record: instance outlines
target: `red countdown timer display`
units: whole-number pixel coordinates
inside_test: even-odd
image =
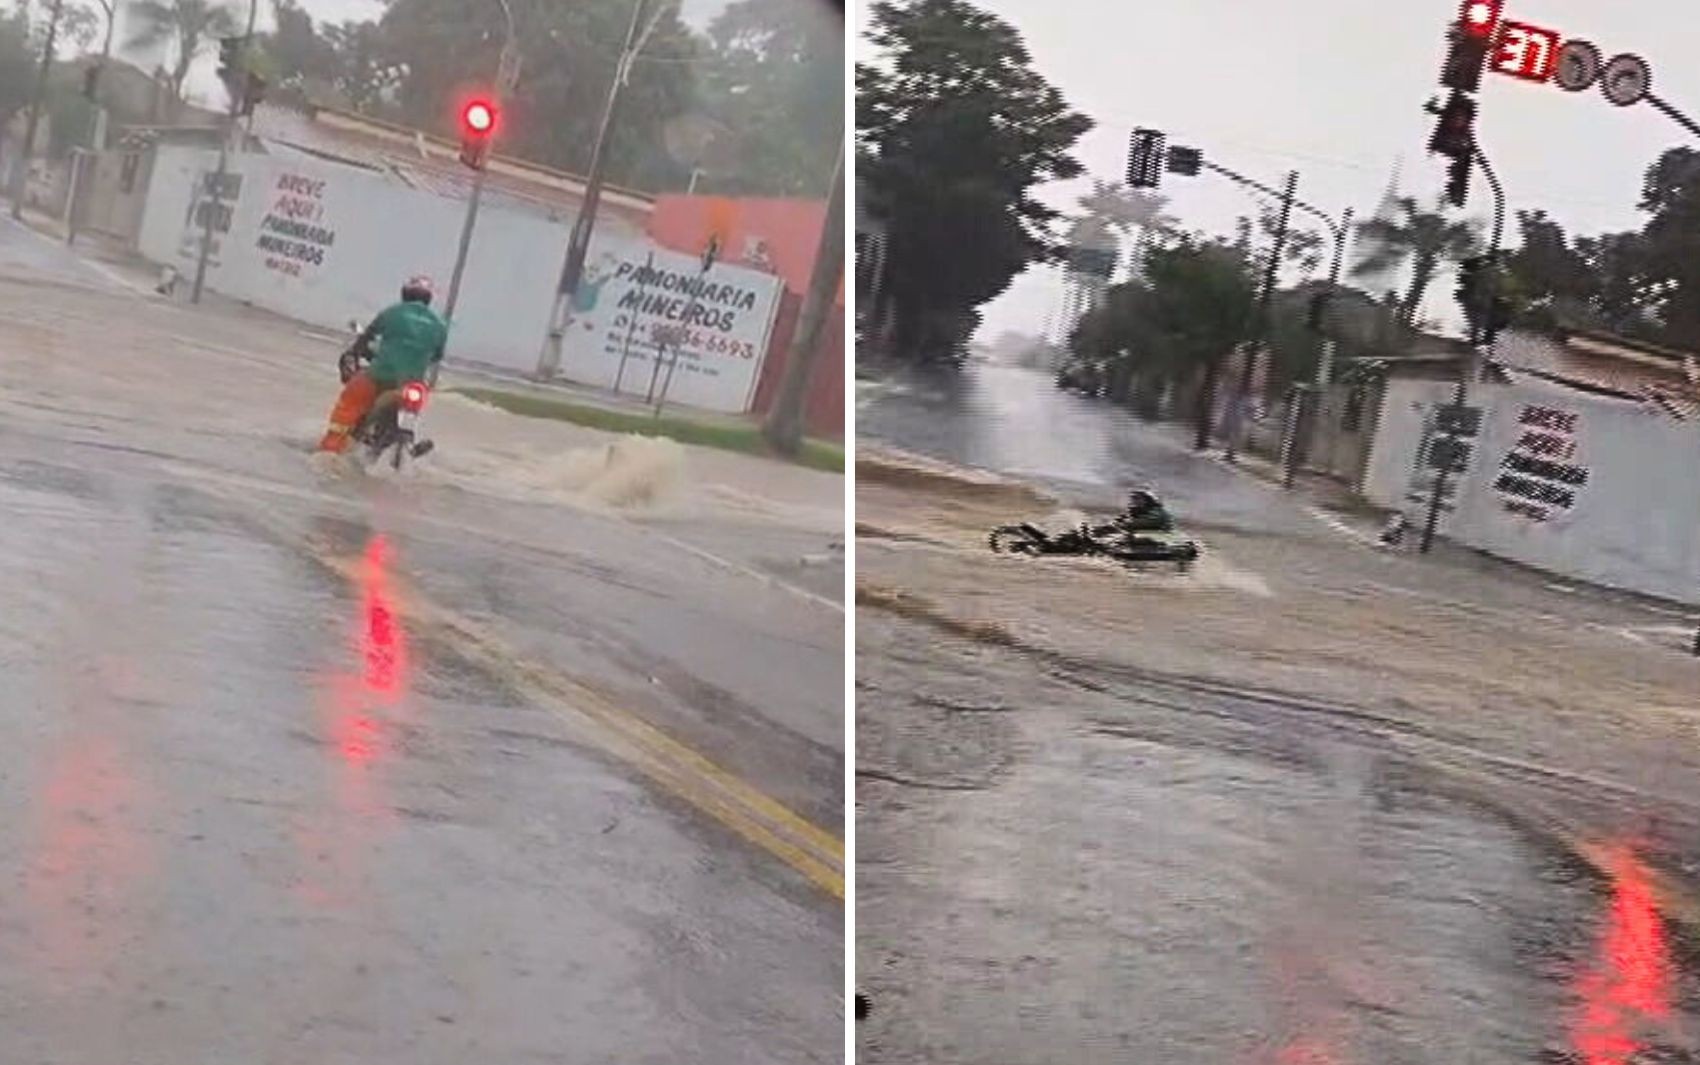
[[[1498,73],[1542,84],[1551,78],[1556,68],[1559,54],[1563,41],[1558,32],[1528,24],[1507,20],[1501,24],[1496,49],[1490,61],[1491,69]]]

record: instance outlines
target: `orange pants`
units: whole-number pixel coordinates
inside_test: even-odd
[[[328,430],[319,445],[319,450],[334,453],[344,453],[349,446],[352,432],[371,409],[380,395],[379,385],[366,373],[362,372],[352,377],[343,388],[331,412]]]

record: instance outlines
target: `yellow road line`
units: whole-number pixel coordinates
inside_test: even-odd
[[[490,671],[533,701],[594,729],[593,741],[601,749],[633,766],[677,797],[710,816],[748,842],[780,859],[837,900],[844,899],[844,850],[842,840],[674,738],[571,678],[528,662],[491,633],[408,589],[395,589],[403,617],[454,634],[459,651],[474,653]],[[361,566],[309,538],[306,545],[315,561],[348,580],[358,581]]]

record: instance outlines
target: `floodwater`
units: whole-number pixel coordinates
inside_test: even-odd
[[[193,311],[137,296],[21,227],[0,223],[0,674],[0,803],[0,1061],[147,1065],[217,1062],[408,1063],[619,1061],[833,1062],[842,1059],[842,912],[828,876],[747,841],[740,787],[836,837],[843,811],[842,613],[739,570],[821,535],[742,520],[719,532],[750,555],[716,562],[686,539],[711,513],[664,532],[621,510],[630,492],[584,493],[584,477],[543,478],[486,492],[477,478],[321,482],[309,471],[300,427],[323,415],[337,383],[326,350],[282,324],[226,308]],[[444,451],[548,446],[547,428],[452,409],[427,417]]]
[[[972,362],[959,369],[934,368],[900,371],[881,381],[858,381],[857,438],[961,465],[1038,481],[1074,502],[1114,506],[1126,489],[1154,489],[1174,510],[1188,512],[1196,521],[1297,532],[1311,527],[1295,507],[1219,463],[1194,453],[1186,429],[1142,422],[1124,408],[1057,388],[1051,375],[1018,367]]]
[[[1554,798],[1477,772],[1467,787],[1405,748],[1298,705],[1121,673],[1086,661],[1046,666],[1001,648],[968,644],[865,610],[858,624],[858,982],[873,1011],[858,1027],[858,1060],[885,1065],[1171,1062],[1332,1065],[1445,1062],[1622,1065],[1700,1061],[1691,944],[1658,910],[1649,863],[1671,840],[1650,844],[1627,829],[1593,837],[1587,861],[1525,814]],[[1257,557],[1276,598],[1318,565],[1337,568],[1329,580],[1442,591],[1462,605],[1509,582],[1483,582],[1475,569],[1417,564],[1323,533],[1299,499],[1190,451],[1188,435],[1055,388],[1045,374],[975,363],[959,371],[910,372],[859,385],[858,438],[1039,483],[1071,501],[1111,503],[1129,485],[1154,486],[1179,520],[1264,532]],[[1259,612],[1269,597],[1200,596],[1198,609]],[[972,600],[977,616],[996,610],[997,577],[989,573]],[[1188,643],[1184,626],[1145,634],[1155,648]],[[893,569],[927,597],[925,566],[914,562]],[[1139,588],[1115,580],[1120,611],[1139,611]],[[1636,812],[1622,809],[1596,823],[1634,825]],[[1045,619],[1021,615],[1019,631],[1046,633]],[[897,542],[870,546],[874,552],[926,554]],[[1426,723],[1386,710],[1416,734]],[[1279,665],[1321,670],[1326,663],[1283,660]]]
[[[1682,966],[1678,933],[1659,916],[1638,841],[1628,835],[1605,842],[1594,866],[1386,746],[1253,701],[1081,672],[1047,676],[946,640],[921,650],[913,630],[871,617],[860,634],[858,979],[873,1012],[859,1027],[860,1061],[1039,1064],[1068,1046],[1070,1062],[1241,1062],[1253,1065],[1375,1065],[1430,1062],[1602,1064],[1697,1061],[1694,1010],[1700,988]]]

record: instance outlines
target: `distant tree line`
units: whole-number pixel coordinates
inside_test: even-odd
[[[695,181],[701,191],[745,195],[825,197],[843,131],[843,13],[836,0],[736,0],[701,34],[679,20],[676,6],[651,2],[660,15],[623,94],[621,119],[609,146],[609,177],[614,183],[648,191],[681,190]],[[390,0],[380,19],[334,23],[315,20],[294,0],[269,0],[272,30],[261,35],[251,61],[270,84],[268,100],[334,106],[452,136],[458,104],[466,93],[491,85],[506,32],[499,5],[461,0]],[[503,151],[568,171],[586,170],[634,0],[511,0],[522,64],[513,98],[505,102]],[[161,75],[173,113],[182,107],[187,76],[196,59],[216,49],[218,39],[240,33],[247,6],[238,0],[120,0],[128,30],[118,49],[165,54]],[[0,122],[28,104],[45,16],[42,0],[24,0],[0,15]],[[66,0],[60,40],[85,52],[105,28],[105,14],[79,0]]]

